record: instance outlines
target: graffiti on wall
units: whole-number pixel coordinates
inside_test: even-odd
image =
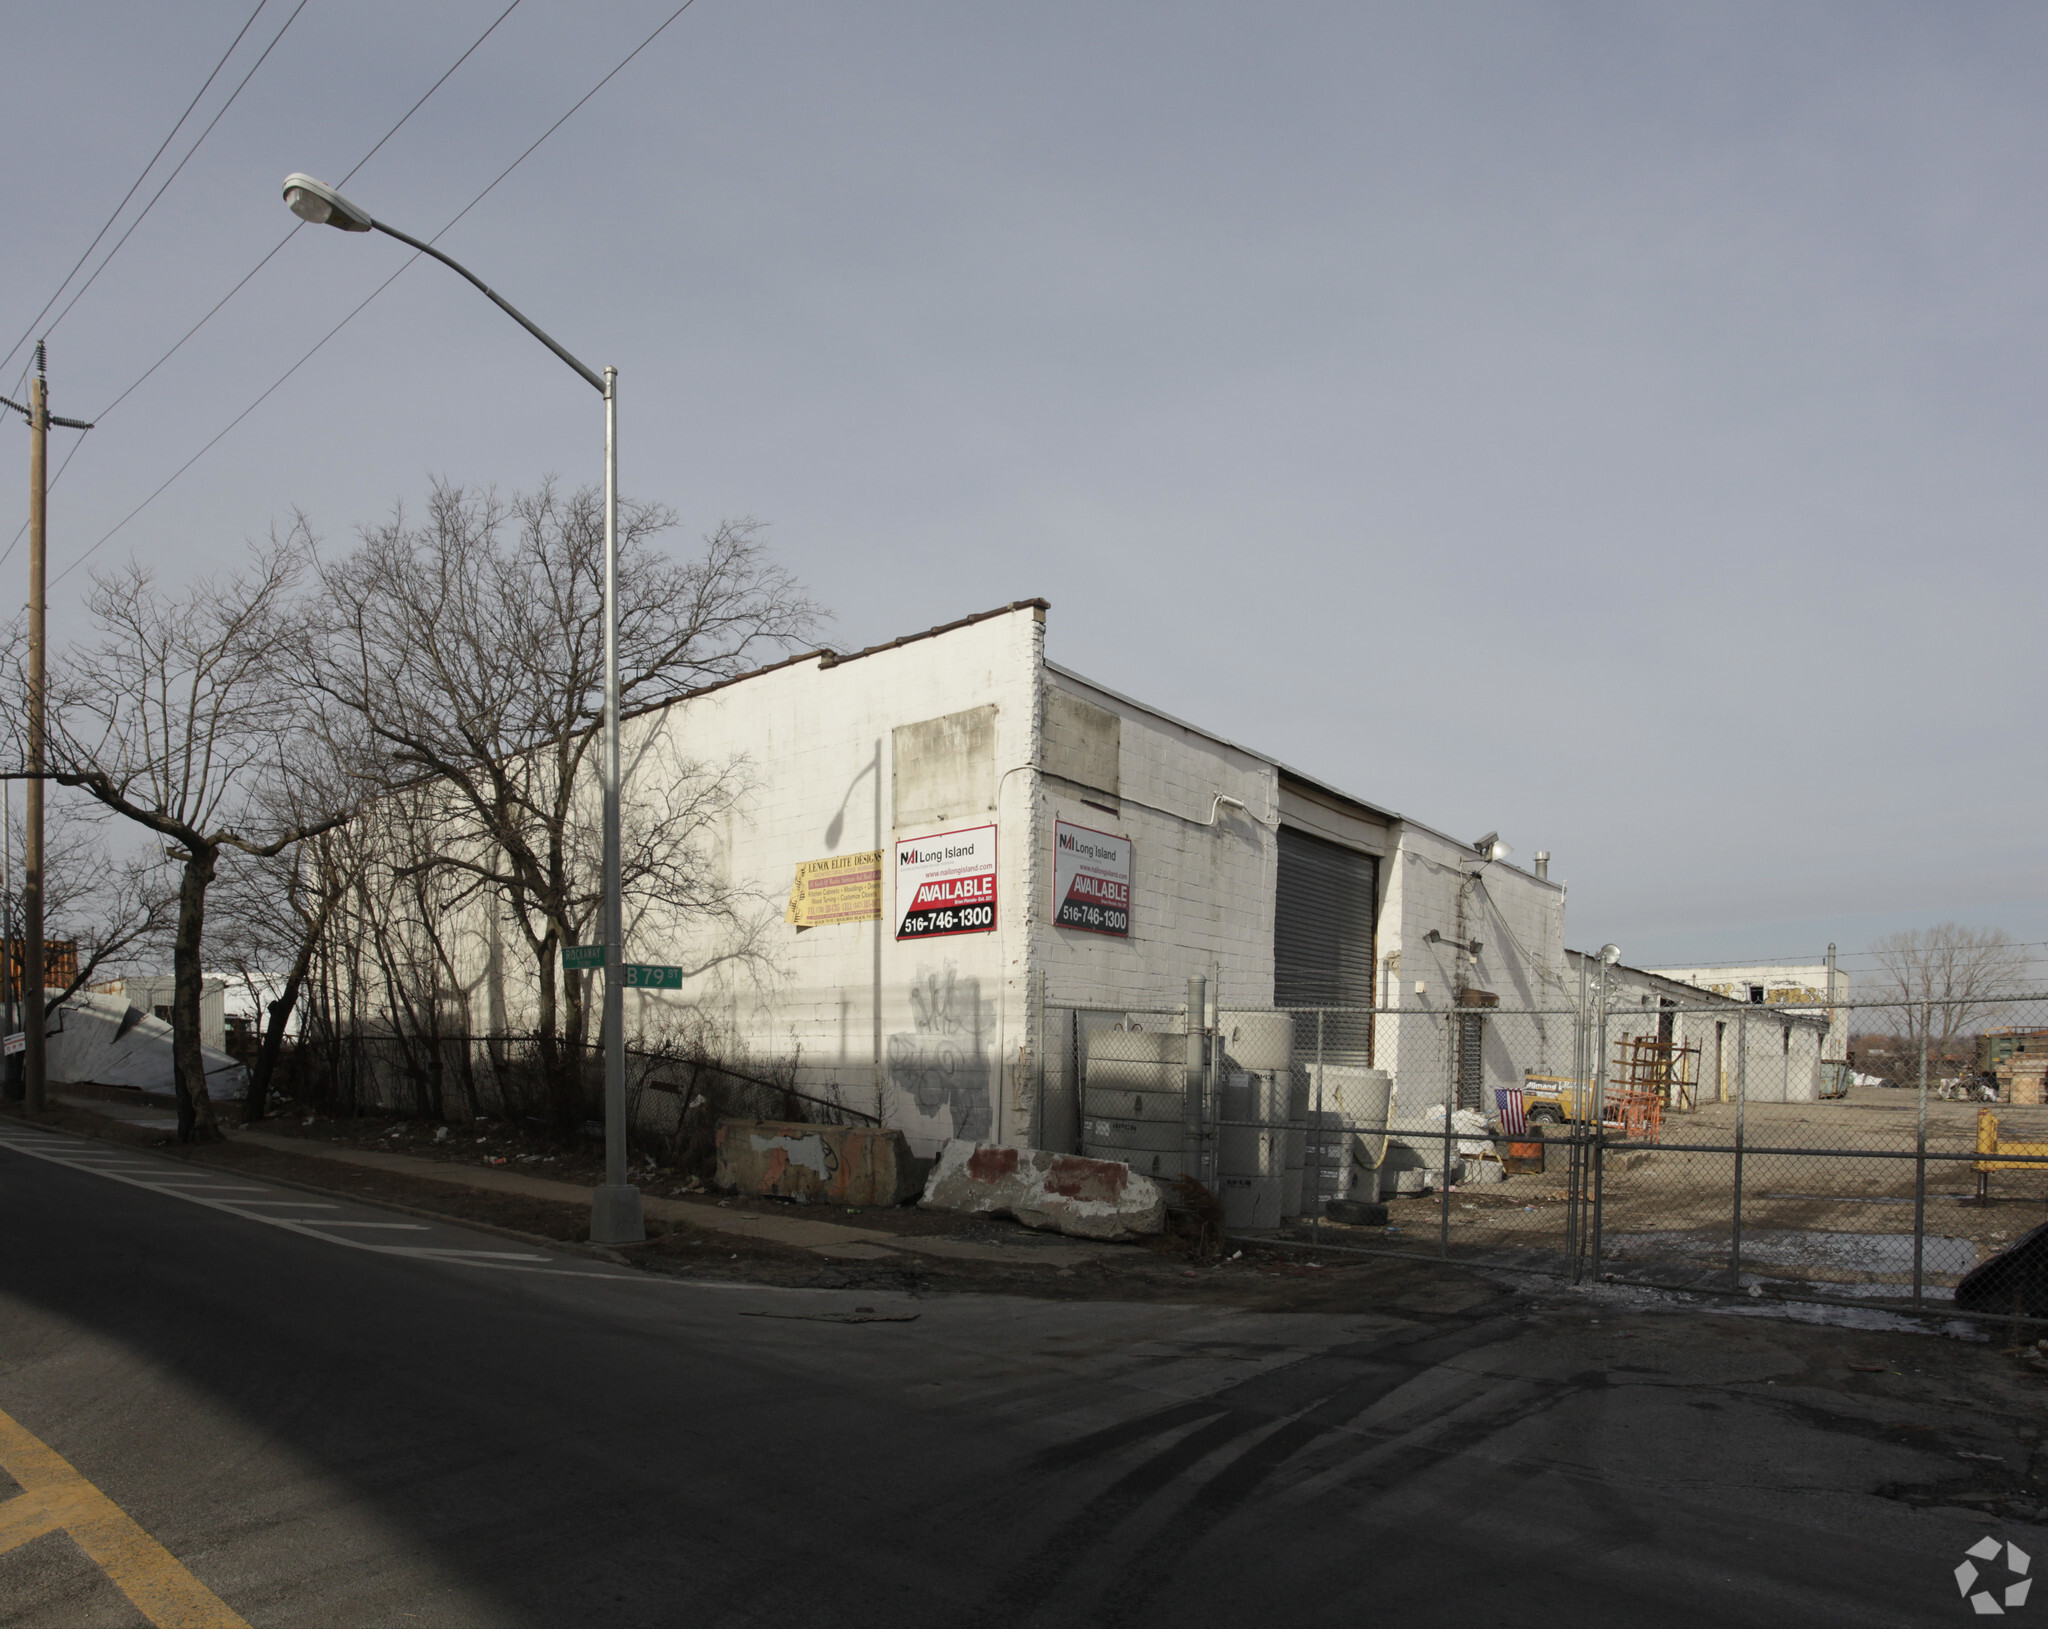
[[[991,1046],[994,1026],[993,1003],[982,1000],[980,980],[959,976],[950,962],[943,970],[921,969],[908,990],[913,1029],[887,1036],[888,1081],[900,1099],[933,1124],[931,1134],[969,1140],[987,1140],[993,1127]]]

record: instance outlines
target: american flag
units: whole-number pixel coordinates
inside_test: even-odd
[[[1496,1088],[1495,1094],[1500,1122],[1504,1133],[1509,1136],[1522,1136],[1527,1134],[1527,1123],[1524,1108],[1524,1093],[1519,1087]]]

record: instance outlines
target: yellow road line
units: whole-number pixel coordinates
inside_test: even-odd
[[[249,1629],[249,1625],[62,1457],[0,1411],[0,1465],[24,1491],[0,1505],[0,1554],[61,1527],[157,1629]]]

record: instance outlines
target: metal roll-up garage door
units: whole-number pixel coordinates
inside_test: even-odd
[[[1278,833],[1278,875],[1275,924],[1275,1000],[1282,1007],[1342,1007],[1370,1009],[1375,1001],[1375,925],[1377,901],[1377,859],[1283,826]],[[1370,1025],[1360,1025],[1359,1044],[1366,1044]]]

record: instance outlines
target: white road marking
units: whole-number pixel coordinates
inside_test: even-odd
[[[345,1227],[363,1229],[421,1231],[431,1230],[424,1224],[405,1224],[313,1218],[290,1218],[314,1224],[322,1228]],[[271,1218],[251,1218],[261,1220],[268,1220]]]
[[[546,1262],[553,1258],[537,1253],[471,1250],[372,1243],[322,1231],[341,1219],[297,1219],[263,1214],[252,1207],[274,1205],[290,1208],[339,1210],[341,1206],[301,1200],[231,1200],[209,1197],[214,1192],[265,1192],[263,1188],[196,1183],[171,1170],[148,1180],[105,1169],[93,1161],[76,1158],[83,1150],[67,1141],[41,1136],[0,1136],[0,1146],[49,1162],[237,1217],[361,1251],[486,1267],[508,1267],[515,1263]],[[639,1277],[635,1275],[587,1274],[572,1268],[557,1268],[570,1276]],[[404,1226],[413,1224],[366,1224]]]
[[[310,1209],[338,1210],[342,1206],[335,1204],[298,1200],[276,1199],[264,1199],[262,1200],[239,1200],[227,1202],[234,1206],[283,1206]],[[266,1190],[256,1189],[252,1190],[236,1190],[261,1192]],[[175,1191],[184,1192],[192,1190],[182,1188]]]
[[[668,1274],[601,1271],[574,1265],[530,1266],[564,1259],[548,1255],[370,1243],[321,1230],[341,1226],[412,1226],[417,1224],[358,1224],[339,1219],[300,1220],[262,1214],[245,1208],[258,1202],[215,1199],[179,1179],[179,1173],[168,1169],[149,1179],[128,1175],[93,1158],[91,1146],[38,1133],[16,1134],[0,1132],[0,1149],[9,1150],[247,1220],[363,1252],[441,1262],[484,1270],[571,1277],[582,1281],[625,1282],[647,1286],[748,1292],[761,1295],[832,1294],[798,1287],[703,1280]],[[307,1208],[334,1208],[314,1202],[280,1200],[263,1202]],[[452,1218],[448,1225],[460,1229],[461,1222]]]

